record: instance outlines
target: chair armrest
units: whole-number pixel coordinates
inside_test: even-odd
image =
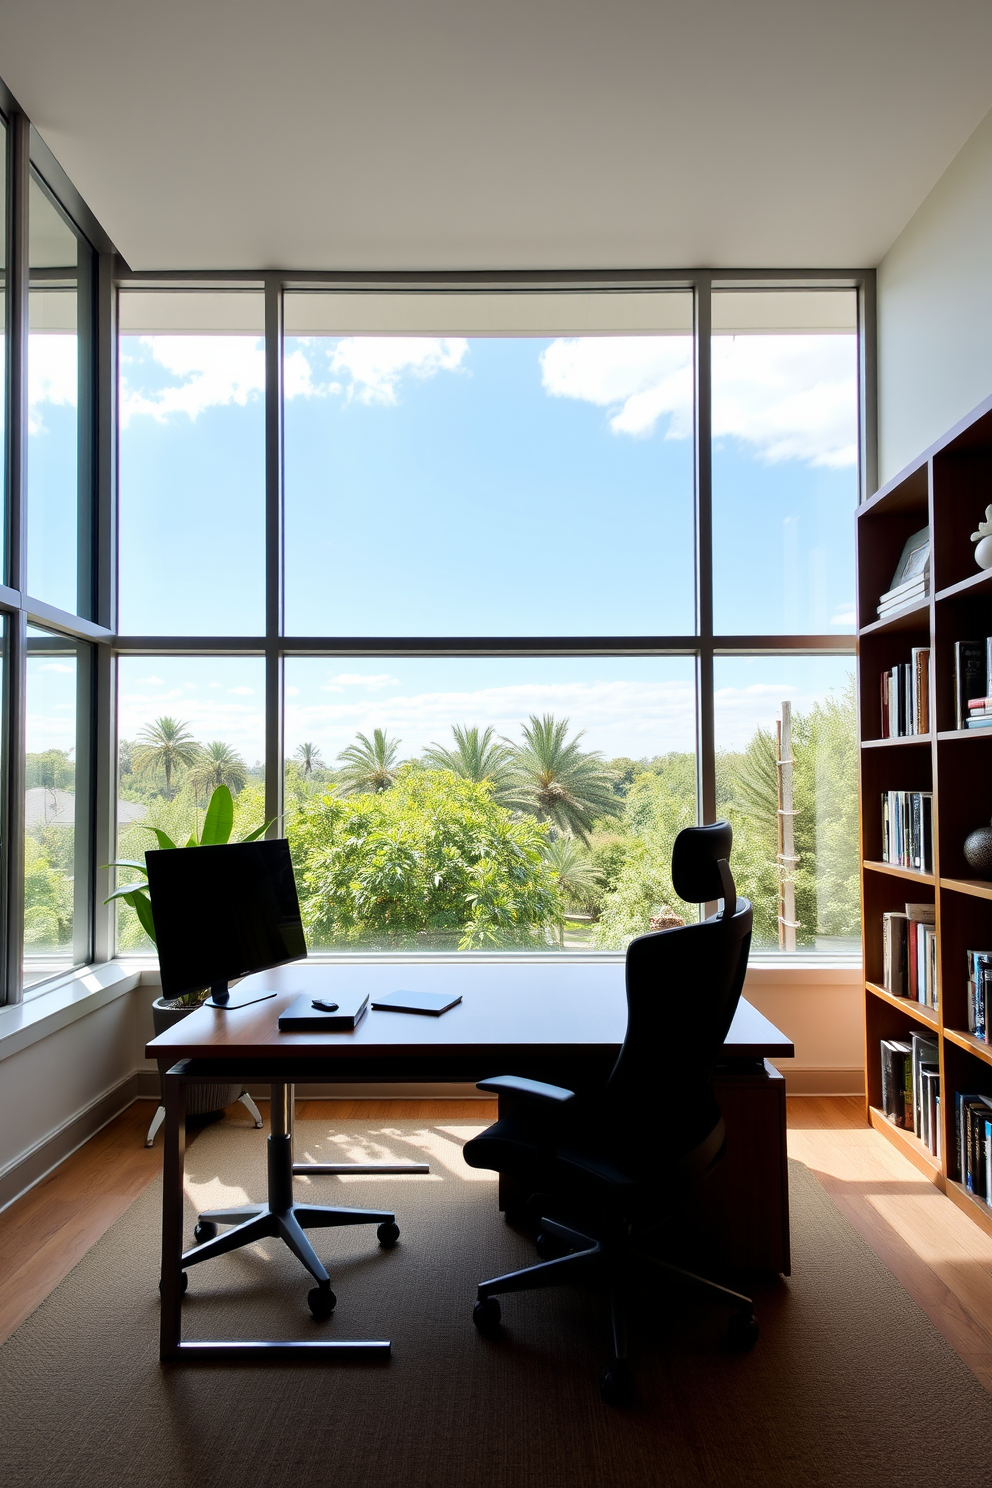
[[[551,1108],[561,1106],[574,1099],[575,1092],[559,1086],[515,1076],[501,1076],[488,1079],[477,1083],[477,1089],[500,1096],[511,1096],[534,1101]]]

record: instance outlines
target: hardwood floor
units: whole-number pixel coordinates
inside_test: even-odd
[[[788,1100],[789,1151],[813,1171],[839,1208],[919,1304],[988,1390],[992,1391],[992,1241],[879,1135],[866,1126],[859,1097],[801,1097]],[[113,1121],[31,1191],[0,1214],[0,1343],[29,1315],[155,1176],[161,1165],[161,1138],[151,1151],[142,1144],[153,1107],[141,1100]],[[495,1116],[494,1101],[351,1101],[300,1102],[299,1116],[343,1121],[359,1119],[488,1120]]]

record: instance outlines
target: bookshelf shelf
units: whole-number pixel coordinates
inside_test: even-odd
[[[992,1065],[992,1046],[966,1031],[944,1027],[943,1037],[963,1049],[977,1057],[987,1064]]]
[[[937,602],[977,594],[984,594],[992,592],[992,570],[979,570],[956,583],[938,592],[935,597]]]
[[[892,615],[877,619],[859,629],[858,634],[862,637],[907,630],[917,630],[924,632],[929,630],[930,614],[930,599],[926,598],[918,603],[899,610]]]
[[[934,885],[935,881],[935,875],[876,860],[863,860],[863,868],[867,871],[897,877],[923,884]]]
[[[992,398],[860,507],[857,516],[859,648],[859,713],[866,736],[860,743],[860,799],[866,1045],[868,1049],[866,1120],[991,1236],[992,1207],[960,1182],[956,1095],[992,1096],[992,1046],[968,1032],[968,952],[992,947],[992,882],[968,877],[962,846],[967,833],[992,816],[992,776],[984,752],[963,754],[963,743],[992,736],[992,729],[959,729],[955,671],[957,642],[983,642],[992,635],[992,570],[976,571],[971,534],[983,517],[992,484]],[[939,1067],[940,1160],[912,1132],[893,1125],[882,1112],[882,1041],[909,1041],[922,1035],[938,1048],[923,1055],[926,1064]],[[933,900],[937,937],[937,1011],[888,992],[880,985],[883,963],[883,915],[900,916],[909,902],[926,904]],[[887,792],[933,792],[933,874],[882,863],[881,800]],[[887,703],[879,684],[885,674],[913,661],[913,648],[929,648],[929,734],[880,739]],[[929,526],[932,597],[878,621],[878,598],[890,588],[907,537]],[[986,693],[992,696],[992,677],[986,678]]]
[[[940,886],[942,890],[960,894],[965,894],[973,897],[992,901],[992,882],[979,880],[969,880],[950,878],[940,878]]]
[[[950,1179],[946,1181],[945,1190],[954,1203],[989,1234],[992,1235],[992,1210],[982,1199],[978,1199],[956,1180]]]
[[[933,1181],[943,1186],[941,1164],[921,1141],[911,1132],[892,1124],[878,1107],[869,1106],[868,1111],[870,1123],[876,1130],[883,1132],[903,1154]]]
[[[939,1028],[939,1017],[935,1010],[911,998],[899,996],[888,991],[877,983],[866,981],[866,991],[871,995],[882,1000],[889,1005],[897,1008],[911,1018],[925,1024],[934,1029]]]
[[[875,749],[897,747],[929,746],[931,742],[931,734],[922,734],[866,740],[862,741],[861,749]],[[976,731],[965,731],[966,737],[974,737]]]

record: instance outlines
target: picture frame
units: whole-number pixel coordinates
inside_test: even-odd
[[[911,535],[906,541],[890,585],[890,591],[920,576],[925,575],[929,567],[930,553],[930,528],[928,526]]]

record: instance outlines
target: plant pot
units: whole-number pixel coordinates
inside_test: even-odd
[[[243,1090],[243,1085],[219,1085],[203,1083],[188,1085],[186,1091],[186,1115],[206,1115],[224,1109],[238,1100]],[[197,1009],[193,1007],[170,1007],[163,998],[157,998],[151,1003],[155,1036],[160,1035]],[[160,1101],[164,1106],[164,1086],[161,1082],[163,1076],[175,1061],[167,1059],[158,1059],[160,1077]]]

